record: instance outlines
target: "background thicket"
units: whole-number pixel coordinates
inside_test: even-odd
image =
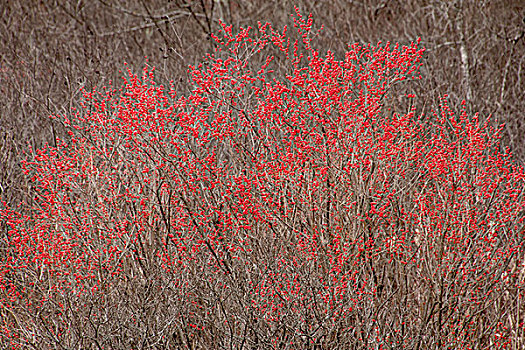
[[[524,113],[525,109],[525,80],[523,76],[525,61],[525,2],[512,0],[490,1],[389,1],[381,0],[359,1],[237,1],[233,0],[195,1],[102,1],[17,1],[1,0],[0,27],[0,198],[14,204],[30,192],[20,172],[20,161],[28,148],[35,149],[46,143],[54,144],[54,139],[64,131],[48,115],[68,112],[78,103],[79,89],[107,85],[110,80],[118,86],[121,82],[119,71],[127,61],[135,71],[142,67],[147,56],[151,65],[157,67],[157,79],[167,81],[174,79],[179,93],[187,92],[187,66],[201,60],[202,56],[214,47],[209,34],[218,29],[219,19],[236,27],[249,25],[256,26],[257,21],[270,22],[277,28],[290,23],[294,5],[304,13],[311,13],[324,29],[315,40],[317,47],[342,55],[349,43],[393,42],[408,43],[420,37],[427,50],[422,71],[425,78],[419,86],[412,87],[417,93],[422,111],[429,111],[447,93],[453,107],[466,98],[469,111],[479,112],[482,120],[491,115],[495,124],[505,123],[502,145],[511,147],[516,158],[522,163],[525,159]]]
[[[19,264],[20,274],[6,274],[18,287],[26,286],[22,300],[49,301],[40,306],[17,303],[16,297],[1,313],[4,340],[25,339],[21,344],[42,348],[124,348],[269,347],[284,348],[289,346],[374,348],[402,346],[416,348],[466,345],[519,348],[523,343],[522,270],[522,175],[497,148],[510,147],[516,163],[525,160],[523,125],[524,84],[521,78],[525,47],[525,5],[515,1],[453,1],[272,2],[224,1],[75,1],[5,2],[1,9],[0,114],[0,188],[3,205],[14,209],[20,201],[28,204],[19,208],[22,220],[8,210],[2,212],[2,259]],[[223,263],[197,239],[195,258],[188,258],[186,271],[165,262],[172,252],[168,246],[169,227],[179,227],[165,218],[181,208],[186,226],[224,225],[224,218],[210,220],[206,215],[212,207],[220,214],[236,201],[217,199],[212,190],[190,200],[191,188],[165,182],[178,176],[176,167],[159,170],[158,165],[168,159],[162,133],[151,135],[129,123],[116,124],[112,130],[119,136],[134,130],[135,140],[124,145],[96,124],[102,117],[80,103],[88,97],[80,90],[122,85],[124,61],[132,72],[141,72],[144,66],[155,66],[155,81],[127,79],[125,90],[171,83],[178,96],[204,96],[212,106],[223,103],[190,78],[188,69],[217,47],[210,34],[219,32],[219,19],[237,28],[268,21],[278,29],[291,24],[294,4],[301,13],[311,13],[323,30],[311,40],[323,56],[329,49],[339,61],[352,43],[398,42],[408,45],[419,37],[426,50],[420,69],[423,77],[392,88],[381,102],[381,111],[399,111],[403,117],[391,115],[362,140],[374,144],[389,120],[406,126],[407,134],[434,140],[425,123],[436,123],[436,133],[450,136],[421,151],[438,161],[441,143],[460,173],[460,180],[444,177],[431,161],[401,155],[395,163],[368,161],[378,156],[373,147],[360,149],[364,175],[334,185],[326,174],[289,171],[286,180],[275,180],[275,195],[287,192],[291,197],[260,203],[272,218],[272,207],[287,213],[305,193],[289,184],[321,180],[318,198],[297,207],[316,234],[304,242],[295,242],[295,217],[244,241],[254,254],[233,255],[249,267],[232,264],[225,242],[217,244]],[[79,259],[93,275],[80,275],[83,288],[91,287],[96,293],[69,297],[53,286],[69,281],[64,275],[50,275],[31,260],[31,249],[13,252],[13,237],[27,238],[54,220],[69,230],[72,224],[35,197],[49,194],[67,199],[57,213],[91,215],[115,236],[94,238],[86,247],[108,247],[97,262]],[[327,287],[324,279],[332,261],[307,258],[312,252],[330,256],[355,243],[362,243],[369,255],[352,255],[356,270],[341,264],[346,279],[353,272],[372,285],[355,281],[354,292],[371,297],[357,302],[356,316],[321,318],[323,301],[309,301],[318,308],[297,315],[295,304],[283,302],[287,312],[272,319],[256,305],[246,314],[252,295],[242,281],[267,284],[294,276],[307,293]],[[398,220],[375,221],[373,228],[352,219],[382,213],[376,202],[360,203],[345,223],[345,207],[308,222],[308,205],[330,213],[331,193],[359,193],[367,198],[367,191],[405,195],[397,200]],[[47,144],[59,148],[58,159],[71,161],[71,169],[90,169],[86,176],[67,182],[56,176],[50,150],[39,152],[35,163],[23,163],[28,151],[35,152]],[[234,172],[225,174],[249,179],[250,160],[219,143],[213,147]],[[142,197],[140,215],[147,217],[136,241],[120,235],[129,214],[138,212],[130,198]],[[429,265],[420,267],[394,248],[394,238],[369,243],[377,233],[391,230],[405,233],[399,240]],[[122,159],[136,163],[93,163],[93,150],[111,146]],[[352,237],[336,238],[323,229],[338,221],[354,227]],[[274,77],[281,80],[291,69],[275,47]],[[450,110],[462,111],[458,134],[439,122],[454,114]],[[345,152],[323,150],[315,154],[319,161],[343,160]],[[462,146],[470,152],[478,171],[463,173]],[[422,167],[439,174],[422,185],[413,167]],[[114,105],[111,94],[91,100],[98,110]],[[504,125],[500,147],[491,128],[483,123],[491,114],[491,125]],[[420,217],[414,216],[413,200],[421,193],[426,195]],[[186,145],[198,160],[211,159],[207,151],[190,144]],[[49,115],[74,116],[77,109],[85,111],[72,125]],[[246,128],[245,147],[256,147],[257,132]],[[77,203],[107,203],[95,211],[79,209]],[[78,154],[61,144],[61,139],[76,141]],[[260,304],[273,303],[279,296],[260,295]],[[253,55],[252,67],[260,66],[266,55]],[[133,192],[136,183],[152,184],[140,193]],[[479,111],[479,125],[465,120]],[[416,106],[404,94],[407,90],[417,96]],[[182,231],[186,240],[201,231]],[[46,239],[60,241],[58,229]],[[418,236],[423,231],[433,233],[422,242]],[[209,108],[196,98],[196,110]],[[286,150],[286,138],[273,145]],[[416,142],[409,141],[406,149],[418,150]],[[256,273],[264,260],[266,275]],[[113,258],[131,248],[134,254]],[[427,120],[417,119],[417,115],[435,115]],[[248,224],[237,229],[252,233]],[[207,174],[203,169],[187,177]],[[409,177],[407,182],[397,180],[400,175]],[[231,184],[217,183],[227,191]],[[248,107],[252,101],[238,97]],[[122,198],[120,190],[132,191]],[[454,331],[441,331],[444,324]],[[165,108],[160,99],[155,108]],[[86,144],[81,135],[91,135]],[[299,245],[309,253],[302,255]],[[149,144],[156,153],[148,153]]]

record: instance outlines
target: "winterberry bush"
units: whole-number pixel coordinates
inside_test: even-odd
[[[77,113],[56,117],[70,130],[68,138],[39,150],[23,164],[33,201],[21,208],[2,208],[1,275],[2,339],[13,348],[164,349],[168,348],[391,349],[478,349],[520,348],[523,344],[525,171],[513,163],[510,152],[500,149],[498,130],[463,111],[451,111],[445,96],[432,116],[417,113],[417,97],[407,92],[411,80],[421,78],[419,70],[424,51],[417,42],[406,46],[352,44],[341,60],[329,51],[323,55],[313,47],[312,17],[295,16],[296,41],[268,24],[260,25],[255,36],[249,27],[234,35],[227,25],[215,38],[217,51],[189,70],[191,93],[180,96],[171,85],[159,85],[150,66],[137,76],[129,69],[121,88],[86,91]],[[405,111],[386,107],[389,99],[398,99],[401,92],[412,107]]]

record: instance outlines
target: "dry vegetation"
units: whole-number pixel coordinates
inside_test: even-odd
[[[33,206],[36,185],[22,173],[21,163],[28,153],[48,144],[56,146],[59,139],[69,138],[66,127],[49,115],[68,115],[80,106],[82,88],[89,90],[111,84],[118,88],[122,83],[124,61],[135,72],[140,72],[145,64],[156,67],[156,81],[166,84],[172,81],[179,95],[191,95],[187,66],[202,62],[202,57],[215,48],[211,35],[219,29],[219,19],[234,26],[234,31],[245,26],[257,27],[257,22],[271,22],[275,28],[294,25],[290,16],[296,6],[301,13],[313,13],[317,25],[324,28],[312,42],[323,54],[330,49],[340,60],[350,44],[388,42],[407,44],[419,38],[426,49],[422,69],[423,78],[401,86],[417,94],[416,112],[430,115],[432,110],[439,110],[440,98],[446,94],[452,109],[461,110],[461,101],[466,99],[468,115],[478,112],[482,122],[490,116],[492,125],[506,124],[502,131],[502,145],[511,149],[518,164],[525,162],[525,85],[523,69],[525,64],[525,3],[518,1],[339,1],[249,1],[217,0],[195,1],[98,0],[16,1],[0,0],[0,198],[4,206],[15,207],[23,201],[22,211]],[[30,322],[34,309],[23,305],[0,311],[1,343],[8,338],[5,328],[29,340],[23,348],[50,349],[247,348],[284,348],[295,330],[304,326],[290,312],[288,328],[276,328],[262,321],[260,315],[243,313],[250,298],[239,281],[231,284],[235,301],[203,271],[195,268],[176,278],[161,267],[155,255],[164,243],[150,239],[149,246],[137,248],[136,258],[121,262],[126,270],[119,282],[104,284],[97,298],[63,296],[45,305]],[[414,275],[399,266],[390,270],[385,262],[378,262],[378,277],[398,276],[383,286],[378,315],[361,315],[362,319],[379,317],[384,326],[396,325],[396,317],[415,317],[402,307],[411,291]],[[404,345],[408,348],[445,348],[446,343],[434,343],[440,336],[441,319],[435,322],[436,304],[444,315],[459,304],[448,305],[429,299],[425,310],[419,310],[430,321],[412,319],[416,326],[406,331],[413,339]],[[350,338],[343,332],[360,321],[349,319],[332,324],[312,319],[312,323],[319,324],[321,337],[315,344],[303,343],[314,348],[373,348],[357,330]],[[496,314],[508,307],[512,315],[499,316],[516,323],[509,333],[517,339],[511,346],[517,349],[523,346],[523,306],[514,299],[518,290],[500,291],[501,298],[485,307]],[[247,261],[260,259],[268,262],[268,269],[277,269],[275,251],[291,258],[296,252],[282,247],[281,242],[268,239]],[[0,257],[5,258],[12,253],[8,248],[8,226],[3,217],[0,221]],[[405,113],[410,109],[406,98],[391,95],[386,106]],[[67,324],[72,333],[70,337],[58,339],[53,330],[53,320]],[[299,272],[305,282],[310,276],[312,289],[320,288],[317,275],[307,269]],[[36,269],[33,276],[16,276],[21,283],[41,280]],[[191,329],[184,314],[206,322]],[[239,266],[235,272],[241,280],[255,278]],[[473,315],[469,320],[495,327],[480,315]],[[523,258],[522,250],[507,262],[505,269]],[[186,299],[177,298],[183,289],[195,301],[189,305]],[[490,344],[488,335],[479,330],[480,344]],[[359,332],[373,333],[373,325],[362,324]],[[45,286],[35,292],[35,301],[47,292]],[[228,285],[229,277],[225,274],[219,282]],[[205,314],[208,305],[216,312],[211,315]],[[275,75],[281,73],[277,56]],[[157,230],[166,229],[160,218]],[[272,340],[280,337],[284,343],[274,344]],[[371,272],[366,265],[361,272],[365,275]],[[192,282],[187,285],[179,283],[185,279]],[[65,314],[56,317],[59,308]],[[101,277],[111,281],[111,275]],[[60,308],[52,302],[63,303]]]

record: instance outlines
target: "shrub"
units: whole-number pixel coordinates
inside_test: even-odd
[[[404,83],[418,77],[424,50],[416,43],[406,46],[353,44],[340,61],[329,50],[324,56],[312,47],[312,20],[297,13],[294,25],[301,40],[291,41],[285,31],[277,32],[268,24],[260,25],[258,35],[252,38],[249,27],[234,35],[227,25],[215,40],[219,49],[189,71],[192,94],[178,97],[173,87],[156,84],[153,68],[145,67],[140,77],[129,71],[120,90],[85,91],[81,110],[72,115],[56,117],[70,130],[68,139],[41,149],[23,164],[35,200],[24,208],[3,208],[1,277],[3,337],[12,347],[59,348],[340,348],[370,349],[493,348],[519,347],[523,342],[523,298],[524,169],[513,164],[510,153],[499,149],[499,133],[475,117],[449,110],[445,97],[433,116],[418,115],[416,107],[404,112],[384,108],[385,99],[403,98],[418,103],[414,95],[398,96],[410,86]]]

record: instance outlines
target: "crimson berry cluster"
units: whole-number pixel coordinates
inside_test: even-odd
[[[256,36],[249,27],[236,34],[226,25],[215,39],[218,49],[202,63],[189,69],[191,93],[180,97],[172,87],[155,83],[154,68],[146,67],[140,76],[129,71],[120,89],[84,91],[80,109],[70,115],[55,117],[69,129],[69,136],[54,147],[42,147],[22,165],[35,200],[22,208],[2,208],[2,259],[0,265],[1,336],[13,348],[132,348],[427,349],[518,348],[523,345],[525,170],[513,162],[509,151],[499,149],[499,131],[463,110],[456,114],[448,105],[445,96],[432,116],[417,114],[417,97],[409,93],[401,97],[414,107],[400,112],[384,106],[407,82],[419,78],[424,51],[418,42],[405,46],[353,44],[340,60],[329,50],[325,55],[313,48],[313,18],[295,14],[295,27],[300,39],[296,41],[268,24],[261,24]]]

